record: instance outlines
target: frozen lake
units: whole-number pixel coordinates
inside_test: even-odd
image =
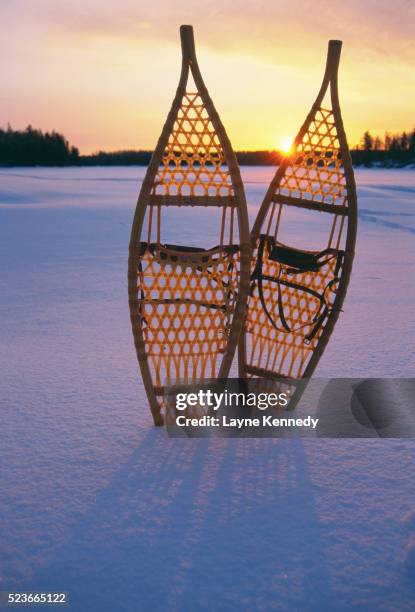
[[[0,311],[1,315],[0,392],[2,431],[0,446],[0,588],[70,590],[73,610],[325,610],[412,610],[415,593],[415,443],[407,440],[171,440],[154,428],[139,375],[130,327],[127,296],[127,260],[130,229],[143,168],[0,168]],[[413,376],[415,368],[414,315],[415,215],[415,170],[358,170],[359,222],[355,264],[343,312],[315,375],[323,377]],[[242,168],[252,222],[273,172],[273,168]],[[209,246],[213,235],[207,211],[203,213],[203,238]],[[191,224],[179,228],[191,236]],[[171,239],[178,232],[172,224]]]

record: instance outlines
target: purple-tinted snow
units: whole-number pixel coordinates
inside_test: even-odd
[[[70,590],[73,610],[340,610],[412,610],[415,597],[415,443],[409,440],[172,440],[153,426],[139,376],[129,323],[126,269],[129,233],[142,168],[49,169],[32,168],[0,170],[0,394],[1,410],[0,467],[0,588]],[[415,172],[407,170],[363,170],[357,172],[360,214],[356,262],[344,310],[316,374],[323,376],[412,376],[415,368],[414,318],[415,210]],[[272,173],[272,168],[243,168],[252,220]],[[207,244],[214,238],[207,211],[200,224]],[[192,226],[185,220],[179,231],[191,234]],[[178,230],[170,225],[171,239]]]

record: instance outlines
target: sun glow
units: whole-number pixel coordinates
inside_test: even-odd
[[[292,137],[289,136],[280,138],[278,145],[278,150],[286,154],[290,153],[290,152],[292,148],[293,141]]]

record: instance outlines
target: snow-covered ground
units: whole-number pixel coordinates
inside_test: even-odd
[[[143,168],[44,169],[0,169],[0,391],[1,413],[0,464],[0,589],[69,590],[72,610],[122,611],[177,610],[412,610],[415,597],[415,442],[408,440],[372,440],[168,439],[163,429],[153,428],[139,374],[129,324],[126,269],[129,232]],[[415,174],[414,170],[358,170],[359,220],[357,255],[345,308],[316,374],[320,376],[412,376],[415,368],[414,318],[415,212]],[[270,168],[243,168],[252,221],[274,169]],[[213,235],[207,211],[201,224],[207,245]],[[193,230],[186,220],[180,232]]]

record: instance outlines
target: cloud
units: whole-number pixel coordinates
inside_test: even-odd
[[[342,38],[359,50],[364,50],[371,55],[398,56],[402,61],[413,60],[415,53],[413,26],[415,19],[415,3],[411,0],[347,0],[333,0],[329,2],[312,0],[260,0],[254,3],[246,0],[210,0],[197,4],[194,0],[145,2],[134,0],[74,0],[64,3],[53,0],[17,0],[16,11],[24,18],[30,18],[47,26],[49,31],[61,36],[103,36],[125,38],[153,38],[170,43],[175,43],[177,39],[177,28],[182,22],[195,24],[198,34],[204,45],[212,48],[237,49],[254,54],[275,57],[275,49],[284,46],[288,53],[295,56],[303,54],[305,45],[312,44],[314,39]]]

